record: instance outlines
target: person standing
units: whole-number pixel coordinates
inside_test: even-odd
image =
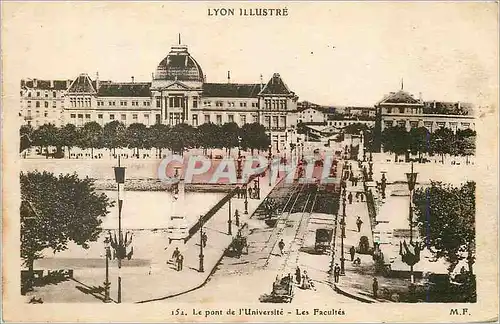
[[[336,262],[334,269],[334,282],[337,283],[339,282],[340,272],[341,271],[340,266]]]
[[[179,247],[176,247],[172,255],[172,258],[171,258],[173,262],[177,262],[178,257],[180,253],[179,249],[177,248]]]
[[[357,227],[358,231],[359,232],[360,232],[361,226],[363,223],[363,222],[358,215],[356,222]]]
[[[373,295],[374,299],[377,299],[378,287],[379,287],[378,282],[376,277],[375,279],[374,277],[372,286],[373,290]]]
[[[356,253],[355,248],[356,247],[352,246],[351,247],[349,250],[349,251],[351,258],[351,262],[354,261],[355,251]]]
[[[253,199],[252,192],[252,187],[248,187],[248,195],[250,199]]]
[[[352,192],[349,192],[348,197],[349,204],[352,204],[353,196],[352,197]]]
[[[182,271],[183,267],[183,261],[184,257],[183,256],[180,252],[177,258],[177,271]]]
[[[278,244],[278,246],[280,250],[280,254],[283,255],[283,251],[285,244],[283,240],[282,238]]]

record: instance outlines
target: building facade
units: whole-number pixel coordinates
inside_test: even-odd
[[[204,123],[222,124],[234,122],[241,126],[250,123],[259,123],[265,126],[270,137],[273,150],[287,149],[295,135],[295,128],[297,121],[297,105],[298,97],[285,84],[278,73],[275,73],[267,83],[241,84],[231,82],[228,71],[228,83],[207,83],[201,67],[188,51],[187,46],[178,44],[172,47],[169,53],[158,65],[151,82],[135,82],[133,78],[130,82],[100,81],[98,74],[93,80],[88,74],[82,74],[73,80],[21,80],[21,109],[20,114],[25,123],[36,127],[48,123],[60,126],[70,123],[79,126],[91,121],[95,121],[102,125],[117,120],[127,125],[134,123],[142,123],[149,126],[159,122],[172,126],[181,123],[185,123],[196,127]]]
[[[417,99],[407,92],[400,90],[401,91],[391,93],[378,102],[376,106],[380,125],[380,132],[388,127],[397,126],[405,127],[408,131],[413,128],[424,127],[433,132],[440,128],[448,128],[454,131],[468,129],[475,130],[475,121],[470,104],[450,103],[424,103],[421,99]],[[458,110],[433,109],[437,107],[454,107],[458,104]]]

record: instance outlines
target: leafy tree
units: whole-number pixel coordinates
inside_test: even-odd
[[[20,152],[24,151],[25,149],[30,148],[33,142],[33,135],[34,131],[31,125],[22,125],[19,132],[20,134]]]
[[[473,265],[475,261],[475,182],[469,181],[459,187],[455,187],[451,185],[438,182],[431,182],[430,187],[416,189],[413,198],[417,224],[421,235],[424,239],[427,246],[436,259],[442,258],[449,263],[448,271],[452,272],[458,263],[462,260],[466,259],[468,264],[470,274],[473,275]]]
[[[157,153],[160,158],[162,157],[162,149],[164,148],[168,148],[169,146],[169,136],[170,128],[168,125],[160,124],[156,124],[151,126],[149,130],[150,134],[151,141],[151,145],[157,149]]]
[[[350,124],[343,128],[344,133],[349,134],[360,134],[361,131],[365,132],[368,130],[368,126],[366,124],[360,123],[352,123],[354,124]]]
[[[136,149],[136,153],[135,154],[138,159],[139,157],[139,150],[145,148],[151,148],[151,142],[149,136],[149,131],[145,125],[141,123],[134,123],[129,125],[126,131],[126,135],[129,147]]]
[[[266,134],[266,130],[264,126],[259,123],[253,123],[249,124],[244,124],[241,131],[242,142],[241,144],[244,149],[250,148],[252,156],[255,149],[260,150],[266,150],[270,144],[270,140],[268,135]]]
[[[232,122],[233,123],[227,123],[223,125],[222,125],[221,129],[222,137],[221,136],[222,142],[222,146],[225,147],[228,152],[229,156],[231,153],[231,149],[235,147],[238,147],[239,142],[238,137],[239,139],[240,129],[239,127],[236,123]]]
[[[430,134],[426,127],[420,127],[418,128],[412,128],[409,133],[409,148],[412,154],[419,154],[419,159],[422,160],[422,154],[430,152]]]
[[[101,148],[103,143],[103,129],[97,122],[93,121],[84,124],[83,128],[80,129],[79,146],[84,149],[91,148],[91,158],[94,158],[93,152],[94,148]]]
[[[46,249],[52,249],[54,253],[66,250],[68,242],[72,241],[86,249],[89,247],[88,243],[97,240],[100,232],[101,218],[108,214],[108,208],[113,206],[105,194],[97,194],[93,186],[93,180],[87,178],[79,179],[76,174],[55,176],[51,173],[34,171],[36,172],[20,173],[21,203],[20,213],[21,219],[21,257],[28,268],[32,279],[34,261],[43,257],[42,252]]]
[[[49,123],[50,124],[45,124],[41,126],[36,130],[35,130],[33,134],[35,146],[36,145],[40,146],[40,148],[45,147],[46,149],[46,157],[48,160],[49,154],[49,149],[48,151],[49,146],[59,146],[58,128],[54,125]]]
[[[204,123],[198,127],[197,132],[197,138],[196,143],[204,149],[204,154],[207,154],[207,149],[222,148],[223,146],[223,141],[222,136],[221,127],[212,123]]]
[[[395,161],[397,161],[398,156],[406,153],[409,147],[409,135],[405,128],[401,126],[396,126],[392,127],[385,128],[382,134],[382,142],[384,150],[391,152],[395,154]]]
[[[71,158],[71,148],[77,145],[78,141],[78,131],[75,125],[71,124],[68,124],[60,128],[58,134],[60,143],[62,146],[66,146],[68,150],[68,157]]]
[[[185,149],[194,146],[195,142],[195,129],[191,126],[185,123],[181,123],[176,125],[172,127],[169,133],[170,143],[170,147],[173,151],[183,153]]]
[[[444,155],[453,153],[452,146],[453,148],[454,135],[451,129],[442,127],[438,129],[432,133],[430,138],[431,152],[437,154],[441,155],[442,159],[442,163],[444,163]]]
[[[469,164],[468,156],[475,154],[476,146],[476,132],[469,129],[463,130],[457,130],[454,141],[453,150],[453,154],[455,155],[466,156],[466,164]]]
[[[103,130],[102,142],[102,146],[110,150],[113,150],[113,154],[116,154],[116,148],[125,146],[126,142],[126,126],[119,121],[115,120],[104,125]]]

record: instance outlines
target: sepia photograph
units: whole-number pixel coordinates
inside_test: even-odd
[[[498,321],[498,4],[494,2],[140,2],[93,2],[8,2],[2,4],[2,252],[3,320],[7,322],[118,322],[122,321],[155,322],[477,322]]]

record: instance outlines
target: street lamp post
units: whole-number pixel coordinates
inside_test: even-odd
[[[118,228],[119,240],[117,249],[118,253],[117,252],[118,262],[119,273],[118,280],[118,295],[117,302],[121,304],[121,261],[124,256],[124,251],[122,234],[121,221],[121,215],[123,203],[123,198],[120,198],[120,185],[124,185],[125,177],[125,167],[121,167],[120,162],[120,155],[118,158],[118,166],[114,167],[115,179],[117,184],[118,194]]]
[[[270,187],[271,185],[271,168],[272,154],[271,152],[272,146],[270,143],[269,145],[268,162],[269,171],[268,173],[269,181],[268,183]]]
[[[344,275],[345,273],[345,266],[344,247],[345,229],[346,225],[345,218],[346,217],[345,210],[345,201],[346,203],[345,197],[342,199],[343,203],[343,213],[340,225],[341,225],[341,260],[340,258],[341,264],[341,274]]]
[[[241,137],[238,137],[238,151],[237,168],[237,178],[239,181],[242,177],[242,164],[241,147]]]
[[[245,180],[244,188],[245,192],[244,190],[244,199],[245,197],[244,204],[244,214],[248,214],[248,184]]]
[[[413,214],[412,209],[413,191],[415,186],[418,173],[414,172],[413,165],[413,161],[411,164],[411,172],[406,174],[408,182],[408,186],[410,194],[409,207],[409,216],[410,238],[410,245],[413,246]],[[413,264],[411,264],[410,267],[410,274],[411,284],[414,284],[414,279]]]
[[[105,267],[105,277],[104,288],[105,294],[104,303],[111,303],[110,292],[109,269],[110,246],[110,238],[106,237],[104,241],[105,249],[105,260],[106,258]]]
[[[231,198],[229,198],[228,205],[229,210],[228,217],[228,235],[232,235],[232,228],[231,211]]]
[[[201,215],[199,219],[200,227],[200,245],[199,264],[199,272],[204,272],[204,262],[203,243],[203,226],[202,217]]]
[[[382,173],[381,183],[382,199],[385,199],[386,195],[385,196],[386,184],[387,180],[385,176],[385,173]]]

